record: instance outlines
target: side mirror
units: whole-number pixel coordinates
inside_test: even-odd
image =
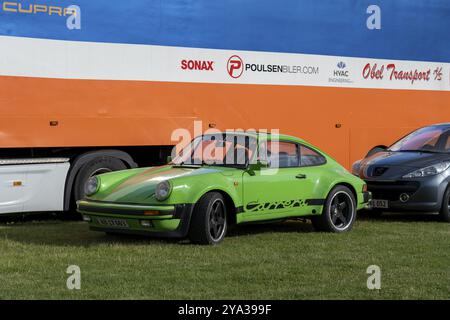
[[[250,175],[254,175],[256,170],[257,172],[263,168],[268,168],[269,166],[269,162],[266,160],[258,160],[256,161],[258,162],[249,164],[248,168],[247,172],[248,171]]]
[[[168,163],[172,162],[172,156],[167,156],[167,160],[166,158],[167,163]]]

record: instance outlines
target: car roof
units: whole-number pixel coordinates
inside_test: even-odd
[[[450,127],[450,122],[446,123],[433,124],[425,127]]]

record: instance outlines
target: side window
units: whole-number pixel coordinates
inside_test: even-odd
[[[297,144],[288,142],[279,141],[275,142],[267,141],[267,158],[269,162],[271,168],[281,168],[298,167],[300,164],[299,149]]]
[[[307,147],[302,145],[301,147],[300,145],[300,156],[301,154],[300,162],[301,166],[313,166],[320,165],[326,163],[326,158],[321,155],[315,151]]]

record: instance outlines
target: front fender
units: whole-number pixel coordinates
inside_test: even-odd
[[[127,179],[149,169],[147,168],[137,168],[133,169],[130,169],[118,171],[102,174],[97,176],[100,180],[100,186],[98,192],[91,196],[86,198],[93,200],[101,200],[102,197],[113,189]]]
[[[226,193],[233,201],[236,207],[242,206],[242,175],[237,175],[225,176],[221,174],[216,174],[207,177],[205,176],[200,179],[197,177],[191,177],[178,179],[174,179],[171,181],[173,188],[171,197],[167,201],[168,204],[177,204],[186,203],[193,204],[197,203],[202,196],[207,193],[213,191],[220,191]]]

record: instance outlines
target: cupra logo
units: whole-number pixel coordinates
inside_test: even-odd
[[[239,56],[235,55],[234,55],[229,58],[227,65],[227,70],[229,75],[233,78],[239,78],[242,74],[244,70],[244,65],[243,61]]]

